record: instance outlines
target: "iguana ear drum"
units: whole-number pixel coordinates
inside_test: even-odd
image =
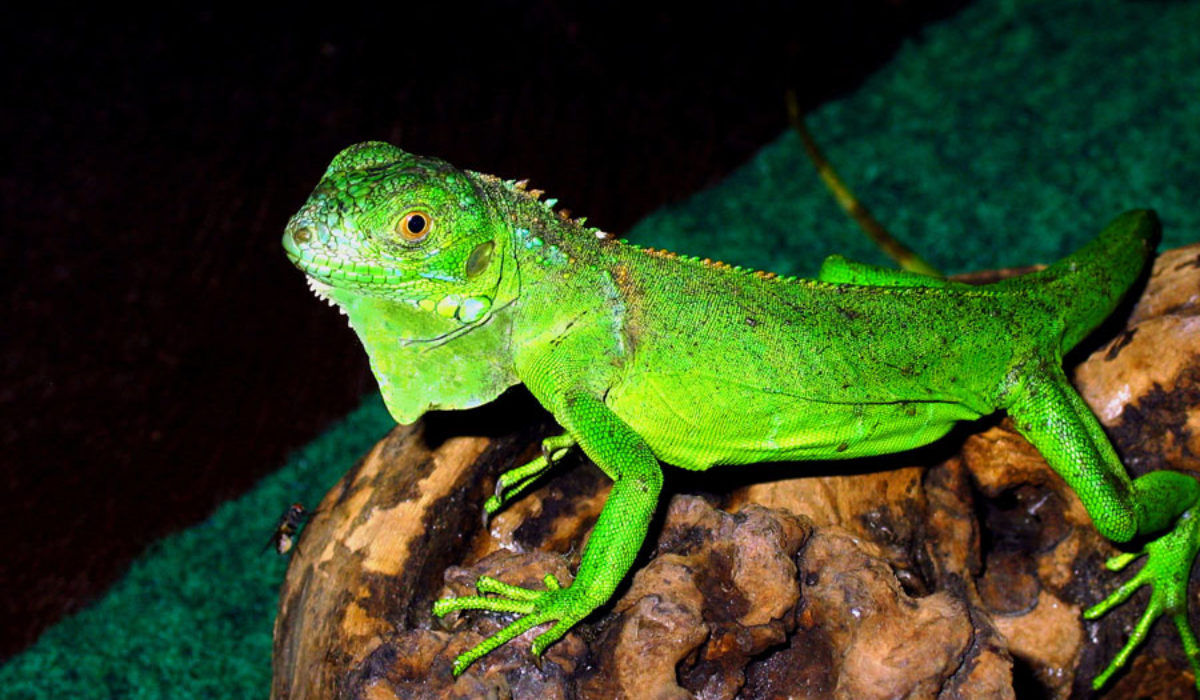
[[[489,264],[494,246],[494,241],[487,241],[476,246],[469,256],[466,262],[465,272],[468,278],[473,278],[485,270]]]

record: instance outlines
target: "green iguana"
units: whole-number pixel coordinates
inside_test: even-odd
[[[643,544],[663,483],[660,461],[693,470],[766,461],[846,459],[907,450],[943,437],[954,423],[1003,410],[1081,498],[1100,533],[1115,542],[1145,541],[1146,564],[1132,579],[1084,614],[1093,619],[1123,602],[1144,583],[1153,586],[1150,602],[1127,644],[1094,683],[1098,688],[1124,664],[1159,615],[1172,617],[1193,668],[1200,671],[1200,648],[1187,620],[1187,579],[1200,542],[1198,481],[1181,473],[1159,470],[1131,480],[1099,424],[1061,370],[1062,356],[1108,316],[1140,275],[1158,240],[1159,222],[1150,210],[1123,213],[1085,248],[1039,272],[980,287],[831,257],[815,280],[789,278],[628,244],[554,211],[555,202],[516,182],[471,172],[379,142],[354,145],[337,155],[309,199],[287,225],[283,246],[317,293],[342,308],[366,349],[386,405],[398,423],[411,423],[428,410],[469,408],[491,401],[513,384],[524,383],[566,431],[543,442],[543,457],[503,474],[484,509],[490,514],[528,487],[575,444],[614,481],[571,586],[545,576],[545,590],[524,589],[484,576],[476,583],[480,595],[439,600],[433,611],[484,610],[518,614],[514,622],[455,660],[454,673],[535,626],[551,623],[532,643],[537,655],[612,596]],[[1108,562],[1116,570],[1140,555],[1130,553]]]

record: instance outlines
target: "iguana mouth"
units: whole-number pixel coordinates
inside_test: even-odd
[[[400,269],[365,263],[339,259],[326,255],[302,249],[294,241],[292,236],[289,232],[283,238],[283,246],[290,261],[298,268],[317,281],[332,286],[358,286],[376,289],[398,289],[412,283]]]

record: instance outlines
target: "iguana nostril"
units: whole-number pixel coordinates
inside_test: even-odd
[[[308,243],[312,237],[312,232],[310,228],[306,227],[302,227],[293,231],[291,235],[294,242],[301,245]]]

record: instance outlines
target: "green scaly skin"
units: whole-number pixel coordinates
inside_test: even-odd
[[[943,436],[953,424],[1003,410],[1080,496],[1100,533],[1118,543],[1145,537],[1146,563],[1135,577],[1085,614],[1093,619],[1124,601],[1143,583],[1153,587],[1151,602],[1125,648],[1095,681],[1097,688],[1123,666],[1154,620],[1166,613],[1176,623],[1192,666],[1200,669],[1200,647],[1186,620],[1187,578],[1200,542],[1200,484],[1179,473],[1159,471],[1131,480],[1098,423],[1060,369],[1062,356],[1107,316],[1140,275],[1157,241],[1160,226],[1152,211],[1133,211],[1118,217],[1087,247],[1041,272],[980,287],[830,257],[817,280],[785,278],[626,244],[558,214],[521,184],[467,171],[374,141],[350,147],[336,157],[310,198],[287,226],[283,247],[316,292],[346,312],[368,353],[387,406],[397,421],[408,424],[430,409],[459,409],[486,403],[519,381],[553,414],[566,432],[545,442],[542,458],[503,475],[485,509],[493,513],[547,470],[576,443],[615,482],[569,587],[547,576],[544,590],[518,588],[484,576],[477,585],[480,595],[438,600],[434,613],[481,609],[518,614],[517,620],[456,660],[454,673],[533,627],[550,624],[532,643],[537,655],[611,597],[642,546],[662,488],[660,461],[695,470],[765,461],[846,459],[912,449]],[[1128,554],[1109,563],[1118,569],[1136,556]]]

